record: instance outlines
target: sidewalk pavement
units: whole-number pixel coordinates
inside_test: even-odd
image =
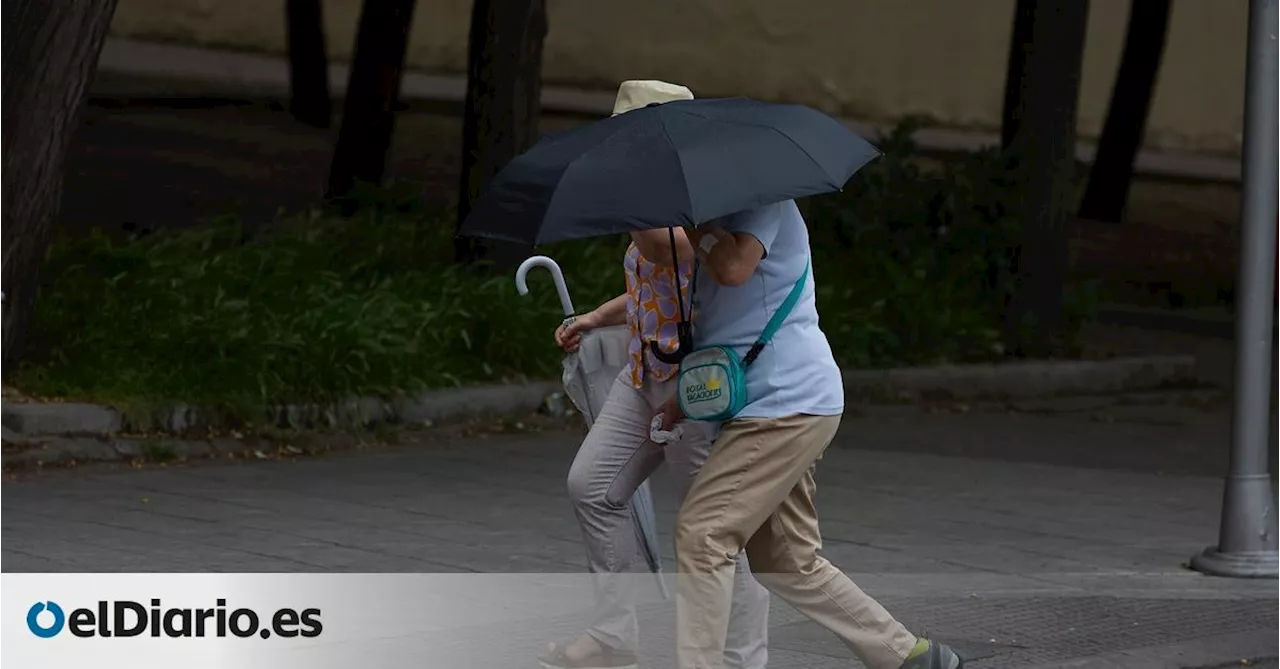
[[[1213,579],[1184,569],[1187,558],[1216,539],[1229,420],[1225,405],[1172,395],[1044,401],[1018,407],[868,408],[851,411],[817,474],[826,555],[913,628],[954,643],[983,667],[1197,667],[1277,656],[1277,582]],[[578,436],[576,432],[502,435],[432,447],[410,443],[386,450],[309,460],[126,470],[90,468],[37,475],[3,485],[3,566],[6,571],[479,572],[580,572],[585,562],[563,482]],[[771,667],[848,667],[853,660],[843,646],[780,602],[772,609]],[[506,640],[532,647],[545,635],[567,633],[582,623],[578,617],[541,621]],[[664,473],[654,489],[670,570],[670,532],[676,508]],[[664,639],[670,634],[670,612],[646,609],[641,623]]]
[[[107,38],[100,59],[98,72],[184,82],[183,90],[204,90],[208,94],[268,94],[283,98],[288,93],[288,65],[284,57],[181,45],[156,43],[124,38]],[[1230,182],[1240,182],[1240,163],[1238,157],[1196,154],[1184,152],[1143,150],[1136,156],[1135,169],[1140,174]],[[404,101],[461,102],[465,94],[465,78],[458,76],[409,71],[405,73],[400,95]],[[612,109],[614,92],[548,85],[543,88],[543,107],[550,111],[605,116]],[[927,128],[918,132],[915,139],[925,148],[941,152],[974,151],[997,144],[998,137],[990,133],[944,128]],[[329,69],[330,89],[336,98],[345,93],[349,71],[346,63],[332,63]],[[1082,142],[1077,149],[1078,159],[1090,164],[1097,149],[1094,145]],[[873,134],[881,129],[855,120],[847,120],[851,127],[864,134]]]

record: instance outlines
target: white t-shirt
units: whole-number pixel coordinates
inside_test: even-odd
[[[697,347],[728,345],[744,356],[801,276],[811,256],[807,228],[794,201],[790,200],[734,214],[715,222],[729,232],[751,234],[759,240],[766,253],[753,275],[742,285],[733,287],[717,285],[704,266],[699,266],[695,296],[694,340]],[[815,298],[815,281],[812,269],[799,301],[754,363],[747,370],[748,404],[737,417],[776,418],[800,414],[827,416],[844,413],[843,381],[825,334],[820,330]],[[710,425],[713,435],[717,426]]]

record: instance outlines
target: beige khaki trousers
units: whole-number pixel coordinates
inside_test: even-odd
[[[728,623],[735,569],[734,557],[745,548],[756,581],[835,634],[871,669],[898,669],[916,643],[916,637],[820,554],[821,540],[814,500],[816,463],[831,442],[841,421],[839,416],[796,415],[777,419],[736,419],[724,424],[686,497],[677,519],[676,546],[678,569],[677,606],[677,650],[680,669],[712,669],[721,667]]]

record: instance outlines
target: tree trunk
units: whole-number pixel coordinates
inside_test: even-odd
[[[1108,112],[1080,210],[1080,217],[1109,222],[1120,222],[1126,206],[1136,156],[1144,134],[1166,40],[1170,11],[1170,0],[1132,0],[1124,50],[1114,86]]]
[[[1,199],[3,203],[3,368],[6,375],[13,374],[22,358],[26,334],[37,291],[38,272],[51,237],[61,197],[64,161],[116,4],[115,0],[82,0],[75,2],[40,0],[5,0],[3,7],[3,94],[3,182]]]
[[[1001,142],[1002,149],[1009,149],[1017,132],[1023,116],[1026,63],[1032,40],[1032,30],[1036,4],[1035,0],[1017,0],[1007,62],[1006,77],[1002,111]]]
[[[469,34],[468,73],[463,127],[462,172],[458,204],[458,226],[467,217],[472,204],[499,170],[538,139],[543,41],[548,30],[545,0],[474,0]],[[459,263],[473,263],[485,254],[483,245],[473,240],[459,238],[455,252]]]
[[[1058,344],[1062,319],[1062,294],[1068,259],[1067,221],[1073,204],[1077,111],[1088,10],[1087,0],[1037,0],[1034,13],[1032,46],[1027,55],[1024,94],[1024,113],[1011,147],[1023,187],[1025,205],[1021,243],[1017,250],[1015,287],[1006,312],[1006,339],[1013,353],[1032,356],[1050,355]]]
[[[321,5],[321,0],[286,0],[287,35],[291,89],[290,112],[298,121],[319,128],[330,128],[332,109],[328,78],[326,46]]]
[[[394,128],[394,107],[397,103],[415,0],[364,0],[339,134],[331,167],[327,195],[330,200],[348,195],[357,182],[380,184],[384,175],[387,155]]]

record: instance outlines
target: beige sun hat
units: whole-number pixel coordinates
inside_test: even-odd
[[[619,88],[612,114],[614,116],[656,103],[663,103],[680,100],[691,100],[695,97],[689,88],[683,86],[656,80],[630,80],[622,82]]]

